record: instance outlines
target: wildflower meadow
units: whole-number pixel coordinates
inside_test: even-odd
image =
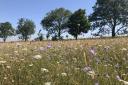
[[[96,39],[92,40],[64,41],[53,41],[31,42],[23,42],[5,43],[1,43],[0,46],[0,85],[128,85],[128,39],[126,38],[117,38],[113,39]]]

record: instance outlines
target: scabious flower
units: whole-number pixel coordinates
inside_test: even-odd
[[[116,78],[119,82],[121,79],[117,74]]]
[[[92,79],[94,79],[96,74],[95,75],[95,71],[90,67],[86,67],[82,70],[88,75],[91,76]]]
[[[42,56],[40,55],[36,55],[32,57],[35,59],[37,59],[37,60],[42,58]]]
[[[48,42],[47,48],[51,48],[53,46],[49,43]]]
[[[96,74],[95,73],[93,70],[92,71],[88,71],[87,74],[93,78],[91,79],[94,79]]]
[[[92,67],[84,67],[83,71],[86,72],[93,70],[90,68]]]
[[[98,81],[97,83],[96,81],[95,85],[99,85]]]
[[[115,66],[117,68],[121,67],[120,66],[118,62]]]
[[[93,46],[89,51],[92,56],[96,56],[97,55],[96,50]]]
[[[128,81],[126,81],[122,80],[117,74],[116,79],[121,82],[125,85],[128,85]]]

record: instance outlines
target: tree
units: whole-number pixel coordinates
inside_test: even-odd
[[[68,37],[70,36],[66,35],[67,41],[68,39]]]
[[[52,36],[52,41],[57,41],[58,39],[57,40],[57,35],[53,35],[55,36]]]
[[[89,16],[89,20],[92,22],[92,26],[95,30],[95,28],[99,28],[99,29],[103,30],[107,28],[107,31],[110,30],[112,34],[112,37],[115,37],[117,33],[123,29],[125,29],[128,25],[128,0],[97,0],[97,1],[94,7],[93,8],[94,12]]]
[[[20,18],[18,24],[17,28],[17,32],[16,30],[17,34],[20,34],[21,36],[19,38],[26,41],[29,39],[30,35],[34,34],[35,32],[35,25],[33,21],[28,19],[21,18],[21,20]]]
[[[87,18],[85,14],[85,10],[80,9],[78,10],[72,14],[68,21],[68,24],[67,25],[69,29],[68,33],[74,36],[77,41],[77,39],[78,35],[83,32],[83,33],[87,33],[90,27],[90,23]]]
[[[47,40],[48,40],[50,36],[49,31],[46,35]]]
[[[6,22],[4,23],[0,23],[0,38],[3,38],[4,43],[9,35],[10,36],[14,35],[14,30],[10,22]]]
[[[43,34],[42,35],[41,30],[39,30],[38,35],[38,39],[41,41],[44,39]]]
[[[67,27],[66,23],[68,19],[71,14],[72,13],[68,10],[63,8],[59,8],[57,9],[50,11],[52,12],[47,13],[47,15],[41,22],[41,24],[45,30],[46,30],[51,34],[58,35],[56,36],[60,39],[61,38],[61,34],[65,32],[65,30]]]

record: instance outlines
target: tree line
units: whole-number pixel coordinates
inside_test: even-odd
[[[52,39],[58,40],[62,39],[62,34],[66,32],[67,32],[73,36],[77,41],[79,35],[82,33],[86,33],[90,30],[94,30],[98,29],[98,33],[97,31],[95,35],[99,35],[101,34],[103,35],[108,33],[110,34],[111,32],[111,36],[114,37],[117,35],[126,34],[128,33],[128,0],[97,0],[94,6],[93,7],[93,13],[88,16],[87,17],[86,12],[84,9],[80,9],[76,10],[73,14],[70,10],[63,8],[57,8],[48,12],[44,18],[41,21],[42,28],[47,31],[47,33],[46,37],[48,38],[52,35]],[[29,19],[21,18],[18,22],[17,29],[14,29],[11,24],[12,23],[8,22],[0,23],[0,38],[2,38],[4,42],[5,42],[8,37],[9,36],[19,35],[19,39],[26,41],[30,38],[31,35],[35,33],[35,29],[36,27],[33,21]],[[37,39],[42,40],[43,38],[43,36],[40,29]]]

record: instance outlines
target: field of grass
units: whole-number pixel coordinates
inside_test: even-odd
[[[114,39],[107,39],[89,40],[67,41],[54,41],[56,42],[49,41],[35,42],[29,43],[31,42],[1,43],[0,46],[0,85],[128,85],[128,39],[126,38],[118,38]]]

